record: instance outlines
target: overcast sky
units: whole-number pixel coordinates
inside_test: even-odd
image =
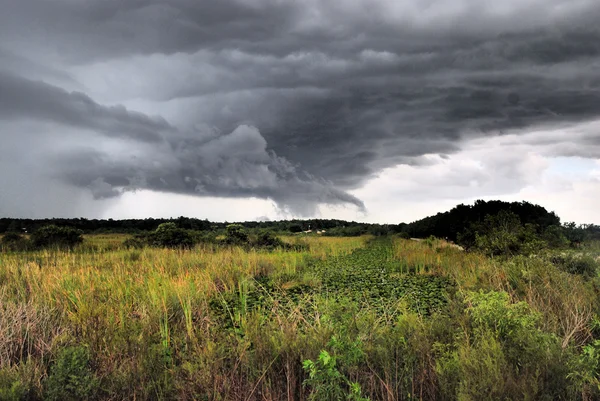
[[[527,200],[557,212],[564,221],[600,223],[600,21],[600,2],[594,0],[3,0],[0,15],[0,215],[18,217],[128,217],[189,216],[227,221],[300,217],[317,217],[393,223],[410,221],[477,199]]]

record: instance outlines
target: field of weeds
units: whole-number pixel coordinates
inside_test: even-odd
[[[441,240],[413,241],[390,237],[283,237],[283,241],[304,244],[294,249],[255,249],[209,244],[181,250],[155,248],[129,249],[121,247],[126,235],[92,235],[74,249],[0,253],[0,399],[105,399],[292,400],[481,400],[502,399],[559,400],[594,399],[598,396],[600,363],[598,276],[570,271],[568,256],[546,255],[498,260],[465,252]]]

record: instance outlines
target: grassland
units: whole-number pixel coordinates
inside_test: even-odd
[[[548,400],[595,399],[599,392],[600,346],[598,339],[598,278],[567,273],[551,263],[546,255],[498,260],[463,251],[441,240],[414,241],[392,238],[283,237],[286,242],[303,242],[309,246],[292,250],[261,250],[205,244],[186,250],[148,248],[128,249],[121,247],[126,235],[89,236],[73,251],[50,250],[0,253],[0,399],[66,399],[333,400],[341,399],[402,400],[483,400],[510,399]]]

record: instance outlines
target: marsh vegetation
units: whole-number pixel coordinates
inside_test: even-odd
[[[254,234],[235,226],[210,239],[192,241],[171,225],[139,238],[135,247],[129,234],[84,235],[69,246],[12,246],[32,240],[25,236],[5,235],[0,260],[0,400],[43,399],[354,400],[525,400],[592,400],[600,396],[599,245],[589,241],[575,248],[566,241],[551,247],[548,241],[514,249],[512,233],[523,240],[509,225],[498,224],[509,233],[480,233],[469,253],[447,241],[431,237],[418,242],[395,235],[343,237]],[[159,233],[168,241],[183,237],[184,247],[155,243]],[[512,216],[497,217],[513,223]]]

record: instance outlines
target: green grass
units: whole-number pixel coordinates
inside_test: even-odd
[[[594,325],[600,307],[597,278],[570,274],[551,264],[545,257],[515,258],[503,262],[464,252],[443,241],[415,241],[387,238],[282,237],[285,242],[309,245],[301,250],[260,250],[204,244],[188,250],[125,249],[120,246],[127,235],[86,236],[84,243],[70,251],[0,252],[0,399],[41,399],[51,397],[69,399],[70,394],[85,394],[89,399],[306,400],[328,391],[337,394],[359,394],[372,400],[583,399],[596,396],[600,366],[588,350],[598,334]],[[337,362],[319,368],[319,355],[328,355]],[[310,381],[302,362],[316,361]],[[503,321],[502,328],[489,322]]]

